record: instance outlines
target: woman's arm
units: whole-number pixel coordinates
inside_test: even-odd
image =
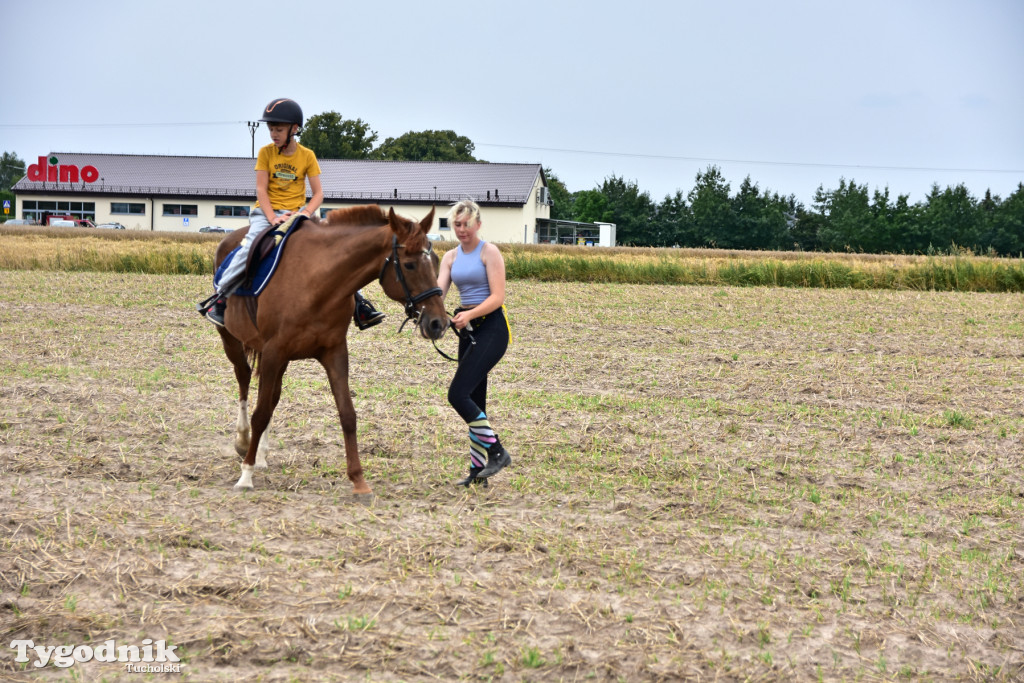
[[[451,270],[454,257],[454,249],[450,249],[442,258],[439,267],[438,280],[438,286],[442,291],[442,298],[446,298],[451,282]]]

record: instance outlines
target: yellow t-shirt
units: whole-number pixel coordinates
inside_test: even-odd
[[[296,211],[306,203],[306,177],[320,176],[321,172],[315,153],[311,150],[299,144],[296,152],[290,156],[282,155],[277,146],[272,143],[260,148],[255,169],[269,172],[269,198],[274,210]],[[258,200],[255,205],[259,207]]]

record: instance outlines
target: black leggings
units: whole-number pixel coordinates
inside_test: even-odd
[[[503,356],[509,344],[509,328],[502,308],[480,318],[473,319],[470,323],[473,329],[470,333],[475,340],[475,345],[471,345],[468,335],[464,334],[460,337],[458,353],[459,364],[448,390],[448,401],[466,423],[477,420],[481,413],[486,413],[487,375]]]

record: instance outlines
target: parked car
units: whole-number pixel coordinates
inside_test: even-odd
[[[76,227],[76,222],[71,220],[56,219],[58,220],[51,220],[49,224],[51,228],[52,227]]]
[[[205,226],[199,229],[199,233],[226,233],[231,232],[229,229],[218,226]]]
[[[63,224],[67,222],[73,223],[71,227],[77,226],[80,227],[95,227],[95,224],[91,220],[80,218],[70,215],[63,216],[50,216],[48,219],[48,225],[55,226],[64,227],[70,227]]]
[[[122,224],[115,222],[108,223],[104,223],[96,225],[95,227],[101,229],[106,229],[125,230],[126,228]]]
[[[20,225],[24,226],[37,225],[36,221],[25,219],[10,219],[5,222],[4,225]]]

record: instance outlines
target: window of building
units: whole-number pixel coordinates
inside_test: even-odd
[[[84,219],[95,220],[95,202],[49,201],[24,200],[22,204],[22,210],[25,217],[42,223],[48,215],[69,215],[78,219]]]
[[[145,215],[145,203],[112,202],[110,210],[111,214],[118,215]]]
[[[439,217],[439,230],[450,230],[447,217]]]
[[[163,204],[163,216],[198,216],[198,205]]]
[[[215,216],[220,217],[248,217],[249,215],[250,207],[246,205],[215,205]]]

